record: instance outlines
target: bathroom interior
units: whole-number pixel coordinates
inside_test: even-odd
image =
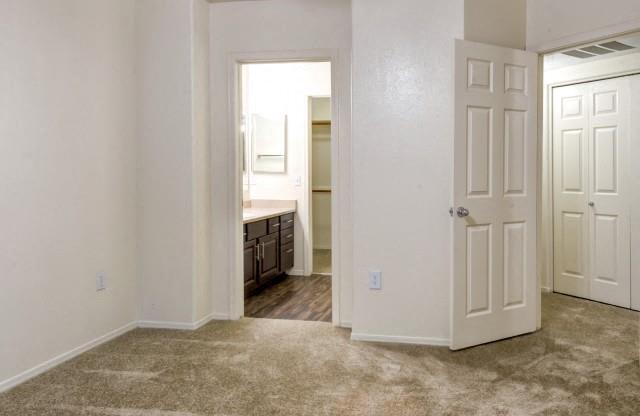
[[[331,322],[331,220],[332,198],[331,163],[331,64],[327,62],[283,62],[279,63],[248,63],[241,66],[240,82],[242,118],[240,131],[243,153],[242,176],[244,251],[244,280],[245,316],[255,318],[306,320]]]

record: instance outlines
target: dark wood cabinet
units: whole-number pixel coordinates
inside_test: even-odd
[[[245,297],[249,296],[261,289],[293,267],[294,261],[294,213],[276,216],[262,220],[244,224],[244,279]]]
[[[244,283],[245,293],[250,293],[254,291],[258,288],[258,278],[257,259],[258,261],[256,240],[252,240],[244,243]]]
[[[267,283],[266,280],[271,278],[278,274],[279,270],[279,261],[278,244],[279,236],[277,232],[258,239],[258,250],[260,254],[259,265],[259,278],[260,284]]]
[[[281,266],[281,271],[287,270],[293,267],[294,261],[294,255],[293,257],[294,250],[293,241],[289,244],[281,246],[280,252]]]

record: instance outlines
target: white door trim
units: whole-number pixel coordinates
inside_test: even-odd
[[[545,42],[540,44],[527,46],[527,50],[540,54],[546,54],[566,49],[601,41],[607,39],[618,37],[635,33],[640,30],[640,20],[637,19],[603,27],[592,30],[558,38],[550,41]]]
[[[582,76],[571,78],[558,79],[551,81],[544,80],[544,72],[541,84],[542,94],[541,104],[543,103],[542,115],[540,119],[541,149],[542,154],[540,172],[541,178],[540,182],[542,187],[540,195],[541,200],[540,207],[541,212],[540,219],[540,246],[539,259],[541,290],[552,293],[554,285],[554,255],[553,250],[554,246],[553,215],[553,150],[552,146],[553,128],[552,118],[553,112],[553,88],[622,77],[640,75],[640,65],[631,64],[608,73],[589,76]]]
[[[315,50],[300,50],[230,53],[228,57],[228,138],[229,142],[228,159],[227,192],[230,196],[227,209],[230,214],[228,224],[229,244],[231,248],[229,252],[229,301],[230,319],[235,320],[240,319],[244,314],[243,281],[242,270],[243,266],[242,215],[242,154],[239,137],[241,112],[239,107],[241,90],[240,79],[240,66],[247,63],[274,62],[330,62],[332,83],[331,92],[332,117],[331,150],[332,187],[334,191],[332,201],[332,320],[334,326],[349,326],[348,322],[342,322],[340,309],[345,276],[351,275],[346,270],[342,270],[341,255],[345,242],[341,242],[339,237],[342,231],[341,216],[342,210],[350,209],[350,200],[345,200],[342,196],[342,183],[350,183],[350,158],[341,156],[339,139],[345,136],[341,121],[343,95],[351,92],[343,90],[344,81],[351,76],[342,70],[341,59],[338,49],[317,49]]]
[[[550,145],[550,137],[552,137],[552,125],[549,121],[552,109],[552,88],[556,86],[568,85],[573,83],[567,81],[547,84],[544,72],[544,55],[578,46],[614,38],[620,36],[640,32],[640,19],[625,23],[592,30],[572,36],[560,38],[543,44],[527,46],[527,50],[538,53],[539,57],[538,114],[539,149],[538,176],[538,249],[537,259],[539,278],[538,276],[540,292],[552,292],[553,282],[553,244],[554,240],[553,231],[553,210],[552,187],[552,172],[550,164],[552,152]],[[538,312],[538,320],[537,327],[541,329],[541,319],[542,313],[541,308]],[[600,79],[597,77],[593,79],[584,79],[583,82]]]

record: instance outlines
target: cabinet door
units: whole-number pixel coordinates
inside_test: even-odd
[[[278,272],[279,260],[278,245],[279,233],[274,233],[259,239],[258,242],[260,252],[260,256],[259,269],[260,267],[259,279],[261,279],[260,284],[266,283],[262,280],[275,276]]]
[[[258,272],[257,267],[258,262],[256,240],[245,242],[244,249],[244,290],[245,296],[250,295],[257,287]]]
[[[290,244],[282,245],[280,250],[281,256],[281,271],[283,272],[292,268],[294,264],[294,245],[292,241]]]

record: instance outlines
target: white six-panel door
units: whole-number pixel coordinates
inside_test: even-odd
[[[536,329],[537,306],[536,253],[537,129],[537,54],[464,41],[456,41],[455,83],[454,195],[453,224],[453,277],[452,292],[451,349],[458,349],[531,332]]]
[[[554,88],[553,97],[554,239],[554,291],[591,299],[623,307],[630,307],[631,262],[629,157],[630,149],[630,78],[617,78],[608,80]]]

